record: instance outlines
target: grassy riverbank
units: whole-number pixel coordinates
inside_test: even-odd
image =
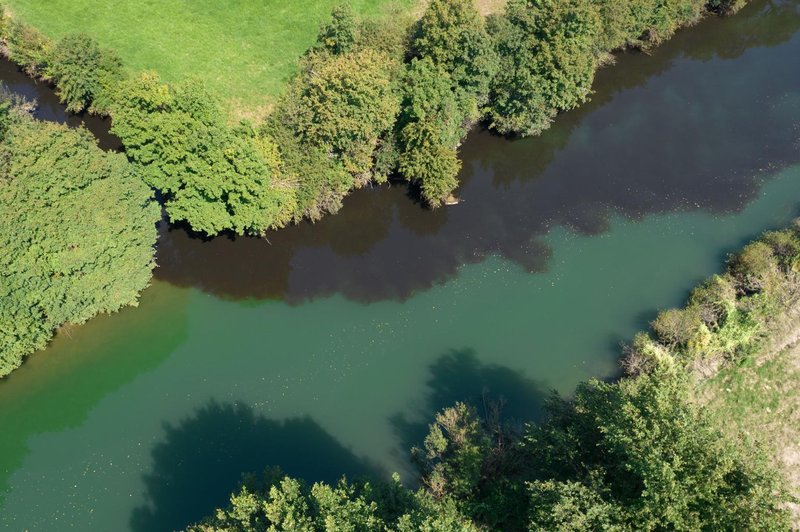
[[[782,348],[769,345],[757,355],[743,364],[725,369],[712,379],[700,383],[698,389],[700,400],[725,432],[733,439],[753,439],[769,451],[775,465],[789,481],[794,497],[800,498],[800,345],[798,341],[800,309],[795,309],[775,336],[780,338],[780,345],[788,338],[792,345]],[[792,506],[795,528],[800,528],[800,503]]]
[[[78,31],[87,33],[105,47],[115,50],[132,71],[156,70],[165,81],[177,82],[193,76],[202,78],[209,89],[228,102],[234,111],[250,114],[271,104],[297,69],[299,56],[313,44],[320,24],[328,18],[337,0],[297,0],[290,2],[275,0],[237,0],[233,2],[221,0],[165,0],[155,1],[123,0],[111,3],[103,0],[7,0],[6,4],[18,17],[56,39]],[[379,15],[392,5],[411,10],[418,0],[352,0],[353,10],[364,16]]]

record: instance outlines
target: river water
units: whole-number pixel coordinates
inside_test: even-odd
[[[477,131],[464,143],[461,205],[430,211],[421,207],[400,187],[377,187],[352,194],[339,214],[269,234],[267,239],[232,238],[200,239],[179,228],[162,228],[155,279],[138,306],[64,331],[0,385],[0,523],[12,529],[166,530],[186,525],[225,501],[241,473],[275,465],[310,480],[399,471],[410,480],[406,450],[420,441],[435,410],[459,400],[502,400],[508,419],[535,419],[551,389],[567,395],[583,378],[615,376],[620,345],[664,307],[680,304],[693,284],[721,268],[726,255],[763,230],[786,224],[800,213],[800,12],[798,3],[761,0],[729,19],[710,19],[680,34],[651,55],[627,54],[599,73],[591,103],[558,118],[552,129],[537,138],[511,142]],[[32,89],[22,77],[16,90],[29,93]],[[12,86],[13,68],[0,71]]]

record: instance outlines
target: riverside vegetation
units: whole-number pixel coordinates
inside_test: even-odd
[[[4,11],[0,34],[6,54],[30,73],[54,82],[70,109],[112,114],[115,134],[120,137],[132,162],[141,167],[145,182],[162,193],[170,220],[186,220],[194,230],[211,235],[230,230],[239,234],[259,234],[305,217],[313,220],[340,208],[342,199],[352,189],[398,176],[418,187],[423,199],[433,207],[440,204],[455,190],[460,164],[456,150],[469,129],[480,120],[503,135],[535,135],[548,127],[557,113],[576,107],[589,97],[595,71],[615,49],[653,47],[681,27],[696,22],[706,11],[731,12],[741,7],[741,0],[628,0],[620,3],[601,0],[511,0],[500,13],[484,18],[471,0],[431,0],[419,20],[401,10],[390,17],[360,20],[346,3],[334,9],[331,20],[321,28],[316,44],[301,58],[298,71],[268,117],[260,124],[245,122],[232,125],[216,98],[196,79],[165,85],[155,73],[127,74],[119,58],[86,35],[68,35],[56,43]]]
[[[45,346],[59,325],[83,323],[97,313],[114,311],[125,305],[135,304],[140,292],[148,285],[155,262],[156,222],[161,218],[151,190],[121,154],[102,152],[88,132],[34,120],[26,113],[25,104],[4,93],[0,98],[0,247],[0,269],[3,273],[0,293],[0,376],[4,376],[19,366],[24,356]]]
[[[625,376],[614,383],[591,380],[580,385],[570,401],[552,396],[544,423],[513,426],[503,421],[500,409],[488,406],[481,413],[462,402],[437,414],[422,447],[413,449],[412,456],[418,468],[420,489],[404,488],[396,475],[391,482],[341,480],[336,486],[318,482],[312,486],[270,470],[263,478],[247,477],[241,489],[231,496],[231,503],[189,530],[599,530],[787,530],[793,525],[789,506],[795,500],[784,474],[773,467],[774,459],[747,431],[732,431],[727,416],[737,399],[703,399],[704,390],[719,388],[716,379],[729,384],[731,377],[756,363],[763,353],[787,345],[786,316],[795,317],[800,297],[800,226],[769,232],[730,257],[726,273],[714,276],[693,290],[684,308],[664,311],[624,351]],[[766,413],[756,408],[738,422],[757,431]],[[786,390],[786,373],[769,381],[780,390]],[[737,389],[736,398],[747,392]]]
[[[212,236],[224,232],[257,235],[305,218],[315,220],[340,208],[343,198],[355,188],[399,177],[413,184],[431,207],[443,203],[458,184],[458,146],[470,128],[481,120],[502,135],[535,135],[548,127],[558,112],[572,108],[587,100],[596,68],[610,59],[610,50],[653,47],[681,27],[695,22],[707,11],[730,13],[741,7],[742,0],[627,0],[623,3],[604,0],[510,0],[502,12],[483,18],[471,0],[431,0],[418,21],[405,10],[383,18],[359,19],[347,3],[335,8],[329,21],[320,28],[316,44],[300,59],[299,68],[271,113],[261,123],[232,122],[217,97],[197,78],[166,85],[155,72],[131,73],[113,50],[104,49],[89,35],[69,33],[56,42],[0,7],[0,52],[33,76],[53,83],[70,111],[109,115],[133,168],[123,169],[122,157],[88,156],[115,161],[113,172],[134,176],[159,193],[170,221],[186,221],[193,230]],[[82,305],[65,292],[65,307],[84,310],[63,314],[29,310],[40,317],[34,329],[48,332],[3,349],[4,375],[18,365],[21,357],[43,345],[55,326],[81,322],[96,312],[117,309],[127,297],[110,304]],[[44,302],[50,286],[19,285],[32,293],[14,296]],[[13,316],[19,304],[10,299],[2,304],[4,315]],[[9,324],[2,333],[11,340],[20,333]],[[45,140],[53,129],[30,126]],[[107,244],[111,248],[133,237],[123,235]],[[129,228],[132,235],[140,233],[135,219]],[[25,171],[50,172],[44,165]],[[86,141],[83,151],[94,152]],[[31,228],[27,235],[42,235]]]

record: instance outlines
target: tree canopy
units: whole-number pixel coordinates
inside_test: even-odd
[[[88,132],[36,121],[14,107],[7,97],[2,102],[2,138],[0,142],[0,236],[0,269],[3,273],[0,283],[0,376],[6,375],[20,364],[24,356],[43,347],[60,325],[81,323],[101,312],[113,312],[126,305],[136,304],[140,291],[148,285],[154,265],[154,248],[160,211],[149,188],[122,155],[102,152]]]
[[[170,220],[186,220],[193,230],[213,235],[229,229],[240,234],[259,234],[268,228],[282,226],[294,216],[294,199],[292,185],[276,181],[264,153],[260,151],[253,132],[233,129],[226,125],[213,98],[197,83],[190,81],[173,86],[162,84],[155,74],[146,73],[121,83],[120,93],[126,95],[117,99],[112,109],[113,119],[112,133],[120,137],[125,146],[128,157],[141,168],[141,174],[147,184],[161,191]]]

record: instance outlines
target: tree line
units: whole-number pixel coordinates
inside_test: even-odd
[[[339,5],[321,28],[316,42],[299,61],[298,72],[265,122],[231,124],[215,97],[204,90],[202,80],[194,79],[171,85],[161,82],[155,73],[130,74],[115,53],[101,48],[92,38],[78,33],[54,42],[32,27],[12,18],[5,8],[0,17],[0,51],[33,75],[53,82],[70,110],[112,115],[113,128],[147,184],[159,191],[171,221],[184,220],[196,231],[212,235],[225,231],[253,235],[306,218],[313,220],[339,209],[343,198],[355,188],[396,177],[407,180],[430,206],[441,205],[457,188],[460,165],[457,149],[471,127],[480,122],[503,136],[535,135],[548,128],[555,116],[588,100],[597,66],[609,61],[611,51],[627,48],[647,49],[670,37],[679,28],[696,22],[706,12],[733,13],[745,0],[510,0],[502,12],[485,18],[478,13],[473,0],[431,0],[418,21],[403,11],[381,19],[359,20],[348,4]]]
[[[408,489],[395,474],[391,481],[342,479],[338,484],[309,484],[271,469],[260,477],[248,476],[227,505],[192,527],[192,531],[331,530],[459,531],[470,530],[558,530],[569,531],[630,530],[791,530],[788,504],[794,502],[783,475],[775,469],[764,448],[751,440],[731,440],[693,396],[699,380],[711,378],[721,367],[738,365],[753,357],[776,330],[781,319],[800,303],[800,225],[767,233],[730,257],[725,273],[713,276],[692,291],[684,308],[664,311],[623,351],[624,376],[615,382],[592,380],[580,384],[570,400],[553,394],[546,406],[545,420],[518,428],[503,421],[500,409],[484,407],[483,412],[461,402],[437,414],[421,447],[411,450],[420,488]]]

